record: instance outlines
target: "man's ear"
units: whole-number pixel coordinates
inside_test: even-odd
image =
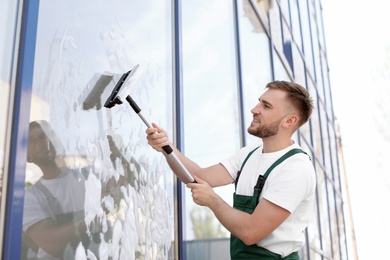
[[[298,122],[298,116],[293,114],[292,115],[288,115],[286,119],[283,124],[284,127],[289,128],[296,126]]]

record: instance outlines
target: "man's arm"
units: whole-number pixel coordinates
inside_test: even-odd
[[[278,227],[289,217],[291,213],[285,209],[265,199],[261,199],[259,203],[252,214],[247,213],[233,208],[215,193],[208,183],[201,179],[195,176],[196,183],[188,183],[187,187],[191,189],[194,202],[200,205],[209,207],[213,212],[222,225],[234,235],[248,245],[251,245],[257,243],[266,237]]]
[[[193,176],[195,175],[206,181],[209,185],[213,187],[220,186],[232,183],[233,179],[227,171],[225,167],[220,164],[216,164],[206,168],[203,168],[188,158],[183,155],[177,148],[172,145],[165,130],[159,127],[153,123],[151,128],[146,129],[147,138],[149,145],[153,147],[156,151],[163,152],[162,147],[166,145],[170,145],[173,151],[180,161]],[[171,158],[164,153],[165,156],[170,167],[178,178],[185,183],[189,182],[185,175],[177,166]]]
[[[80,241],[78,234],[85,233],[86,228],[85,227],[84,220],[58,227],[55,224],[50,218],[39,221],[26,230],[26,232],[30,239],[34,241],[34,243],[48,253],[53,256],[60,256],[65,248],[69,243],[74,245]]]

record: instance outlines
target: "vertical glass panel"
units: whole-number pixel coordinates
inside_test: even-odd
[[[316,0],[312,2],[315,7],[315,12],[314,16],[317,17],[317,22],[318,34],[318,39],[320,43],[321,48],[324,49],[325,49],[325,44],[324,40],[325,40],[323,27],[322,10],[321,4],[321,0]]]
[[[319,218],[321,230],[321,236],[320,238],[322,247],[321,249],[330,254],[331,252],[330,247],[331,249],[331,233],[330,224],[329,211],[328,198],[327,185],[328,185],[325,173],[322,169],[316,168],[317,176],[318,176],[317,181],[317,185],[319,201]]]
[[[290,0],[281,0],[280,3],[281,11],[282,15],[290,28],[291,25],[290,22],[290,9],[289,4],[290,6]]]
[[[324,52],[321,52],[321,56],[322,70],[324,85],[324,101],[326,105],[326,109],[329,116],[332,119],[332,123],[334,120],[333,109],[333,105],[331,93],[331,88],[329,80],[329,73],[327,61],[326,56]]]
[[[244,125],[249,126],[252,119],[252,115],[250,111],[258,102],[258,100],[268,82],[272,81],[272,71],[270,55],[270,46],[269,39],[260,21],[252,7],[247,0],[238,1],[238,20],[239,26],[241,63],[242,73],[242,79],[244,103]],[[251,144],[259,141],[259,138],[250,135],[246,132],[246,136],[247,144]]]
[[[346,219],[345,218],[344,209],[344,205],[347,205],[343,202],[342,198],[338,197],[337,200],[338,211],[341,213],[338,215],[339,221],[340,227],[339,225],[340,233],[340,259],[347,259],[347,233],[345,232],[347,227],[345,223]]]
[[[339,170],[338,167],[337,140],[333,126],[331,122],[329,122],[328,129],[329,133],[330,149],[329,149],[331,153],[330,155],[330,159],[332,162],[332,175],[333,181],[335,185],[335,189],[338,191],[341,191],[341,187]]]
[[[330,226],[330,234],[332,243],[332,247],[333,257],[336,257],[338,254],[339,242],[340,236],[338,219],[337,217],[339,213],[337,210],[338,210],[336,206],[336,194],[334,188],[334,186],[332,182],[328,181],[328,194],[329,206]]]
[[[293,68],[294,74],[294,82],[295,82],[303,86],[307,85],[306,84],[305,71],[304,63],[302,59],[301,53],[297,47],[297,45],[295,44],[293,44],[292,49]]]
[[[299,12],[298,7],[297,0],[291,0],[293,1],[289,1],[291,16],[291,23],[293,38],[300,50],[302,50],[301,28],[300,23],[299,16]]]
[[[172,94],[171,1],[160,1],[156,2],[115,0],[111,1],[40,1],[33,83],[26,179],[26,188],[23,223],[23,258],[34,257],[41,259],[119,259],[163,259],[172,258],[172,245],[174,241],[173,190],[173,178],[162,155],[149,147],[145,137],[145,126],[126,102],[110,109],[103,106],[121,76],[135,65],[140,64],[138,79],[132,87],[126,84],[121,89],[126,88],[142,109],[144,117],[158,123],[172,133]]]
[[[292,80],[281,58],[276,51],[277,50],[273,50],[273,60],[274,74],[275,80],[283,80],[290,81]]]
[[[276,0],[270,0],[271,5],[269,11],[270,28],[272,41],[278,50],[282,50],[283,43],[282,34],[281,17],[280,12],[280,8]]]
[[[287,24],[283,20],[282,24],[283,32],[283,52],[285,57],[287,61],[290,66],[290,68],[292,71],[294,70],[292,52],[292,46],[293,44],[291,35],[290,30]]]
[[[312,16],[311,20],[312,28],[312,35],[313,39],[312,43],[313,49],[315,74],[315,78],[318,91],[320,94],[322,98],[324,95],[322,68],[321,56],[320,53],[318,36],[316,26],[317,19],[316,18]]]
[[[308,90],[312,98],[314,107],[310,120],[310,129],[311,131],[309,132],[309,124],[304,124],[301,128],[302,133],[306,133],[307,138],[309,138],[309,133],[310,133],[312,137],[312,146],[316,155],[318,158],[322,158],[321,133],[319,122],[319,108],[317,107],[317,103],[318,95],[316,90],[313,86],[313,84],[309,80],[308,86]]]
[[[185,154],[202,166],[218,163],[222,159],[228,156],[240,147],[240,130],[237,89],[236,62],[235,56],[233,14],[232,2],[227,2],[223,0],[182,1],[183,55],[184,121],[184,132]],[[205,247],[204,239],[224,239],[224,250],[220,251],[219,258],[229,257],[229,233],[219,223],[210,211],[193,203],[190,192],[186,189],[186,204],[184,213],[186,218],[185,235],[187,246],[187,257],[191,257],[190,252],[195,249],[198,253],[196,259],[212,259],[213,248],[218,244],[212,243]],[[216,190],[230,204],[233,191],[233,184]]]
[[[13,61],[14,57],[13,56],[16,45],[15,40],[16,22],[18,2],[16,1],[1,1],[0,4],[0,77],[0,209],[3,204],[2,202],[3,184],[3,180],[7,177],[3,176],[5,172],[4,170],[6,157],[6,145],[7,127],[9,126],[8,121],[10,115],[9,104],[10,104],[11,88]],[[4,220],[3,216],[0,216],[0,219]],[[1,209],[0,212],[4,212]],[[2,224],[0,224],[1,229]]]
[[[321,140],[323,147],[323,166],[325,170],[325,173],[327,180],[325,183],[328,204],[327,211],[324,211],[324,216],[326,212],[327,219],[322,222],[324,241],[326,242],[324,245],[324,250],[330,254],[334,253],[333,252],[334,244],[338,240],[337,235],[333,232],[337,232],[337,221],[335,221],[335,215],[334,188],[332,180],[333,178],[332,171],[332,167],[330,145],[330,138],[328,130],[328,123],[327,118],[322,103],[319,103],[319,107],[320,117],[321,120],[320,125],[322,132],[322,140]]]
[[[313,64],[312,43],[312,38],[310,25],[308,12],[307,1],[305,0],[298,0],[300,22],[302,30],[303,40],[303,51],[307,68],[309,70],[310,74],[313,74]]]
[[[315,161],[315,165],[317,180],[317,197],[310,224],[308,226],[308,237],[310,248],[314,249],[317,251],[321,251],[322,249],[322,239],[323,239],[321,231],[321,224],[322,214],[324,214],[321,210],[322,206],[321,203],[321,199],[322,199],[324,194],[321,193],[322,184],[324,183],[324,174],[322,169],[318,163],[319,162]]]
[[[269,10],[273,4],[271,0],[257,0],[256,2],[257,10],[261,11],[259,13],[261,17],[261,19],[265,22],[265,26],[268,27],[269,25],[269,18],[268,20],[269,14]],[[249,4],[247,0],[243,0],[244,5],[244,9],[248,3]]]

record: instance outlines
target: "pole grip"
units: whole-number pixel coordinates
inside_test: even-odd
[[[126,98],[126,99],[130,105],[137,114],[141,112],[141,110],[135,101],[132,99],[130,95],[129,94]]]
[[[173,149],[168,145],[164,146],[162,148],[166,153],[167,154],[169,155],[170,154],[173,152]]]

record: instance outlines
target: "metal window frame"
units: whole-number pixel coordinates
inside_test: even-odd
[[[5,227],[2,259],[19,259],[21,251],[22,235],[23,203],[24,205],[25,177],[26,163],[28,143],[28,126],[30,114],[31,93],[34,67],[34,63],[36,36],[38,19],[39,0],[29,0],[23,1],[21,25],[20,28],[20,34],[19,51],[17,59],[17,65],[15,86],[14,105],[12,112],[11,133],[8,163],[8,174],[6,198],[6,210]]]

